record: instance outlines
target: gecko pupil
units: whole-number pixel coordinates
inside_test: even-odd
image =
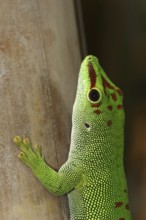
[[[94,89],[91,89],[88,95],[90,101],[95,102],[97,102],[98,101],[100,97],[100,92],[99,94],[98,90]]]

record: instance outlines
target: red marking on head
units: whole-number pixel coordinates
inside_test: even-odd
[[[110,119],[107,123],[108,126],[111,126],[112,125],[112,121]]]
[[[123,95],[121,90],[119,89],[120,88],[116,89],[117,93],[121,96]]]
[[[117,98],[115,93],[112,93],[111,96],[113,100],[113,101],[117,101]]]
[[[120,218],[117,220],[125,220],[125,218]]]
[[[117,108],[119,110],[123,109],[123,105],[118,105]]]
[[[99,107],[102,103],[100,101],[99,103],[91,104],[91,107],[95,108],[93,107]]]
[[[90,88],[91,88],[95,87],[96,81],[96,73],[91,62],[90,64],[89,62],[88,66],[90,81]]]
[[[98,109],[94,111],[97,115],[98,115],[102,112]]]
[[[106,88],[106,87],[113,90],[115,89],[113,85],[112,85],[103,77],[102,76],[103,87]]]
[[[108,108],[111,112],[113,109],[114,108],[110,105],[109,104]]]
[[[129,204],[126,204],[125,207],[128,211],[129,209]]]
[[[118,208],[122,206],[123,204],[123,202],[116,202],[115,204],[115,208]]]

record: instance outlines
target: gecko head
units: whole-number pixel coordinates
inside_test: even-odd
[[[103,129],[107,130],[108,129],[112,129],[112,126],[117,127],[114,125],[123,126],[124,116],[123,106],[122,101],[123,103],[123,98],[121,90],[110,80],[101,67],[98,60],[95,56],[89,55],[83,61],[81,65],[78,82],[78,86],[77,90],[76,99],[74,106],[73,113],[73,120],[78,120],[78,124],[83,127],[86,131],[91,132],[98,129],[99,131]]]
[[[123,98],[121,90],[110,80],[101,67],[97,58],[90,55],[85,58],[82,63],[80,68],[78,84],[76,97],[73,109],[73,113],[72,140],[72,148],[70,155],[76,157],[80,160],[85,161],[86,164],[93,169],[97,169],[97,166],[93,166],[97,163],[100,164],[98,167],[108,168],[114,166],[115,162],[118,156],[118,162],[123,156],[123,136],[124,121]]]

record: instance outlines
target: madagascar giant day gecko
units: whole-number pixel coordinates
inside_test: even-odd
[[[127,187],[124,170],[123,161],[124,129],[124,121],[123,98],[121,90],[111,82],[101,67],[96,57],[90,55],[85,58],[81,65],[75,102],[73,108],[71,144],[68,159],[57,172],[48,166],[44,160],[41,153],[41,148],[38,144],[33,147],[29,139],[22,139],[18,136],[14,138],[14,142],[18,145],[21,151],[18,157],[29,167],[30,167],[33,173],[48,191],[58,196],[68,194],[71,220],[130,220],[131,218],[128,202]]]

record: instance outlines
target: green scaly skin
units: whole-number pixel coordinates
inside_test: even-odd
[[[127,186],[124,172],[123,161],[124,127],[124,112],[122,102],[123,97],[120,89],[113,84],[102,69],[96,57],[92,56],[87,56],[82,63],[80,69],[78,85],[76,97],[73,109],[73,117],[72,121],[73,125],[72,130],[70,151],[68,159],[58,172],[55,171],[47,165],[42,156],[41,147],[36,144],[33,149],[31,142],[27,139],[21,139],[18,135],[13,141],[22,149],[18,157],[29,167],[30,167],[33,173],[39,180],[47,190],[58,196],[68,193],[70,209],[71,220],[130,220],[131,217],[128,205]]]

